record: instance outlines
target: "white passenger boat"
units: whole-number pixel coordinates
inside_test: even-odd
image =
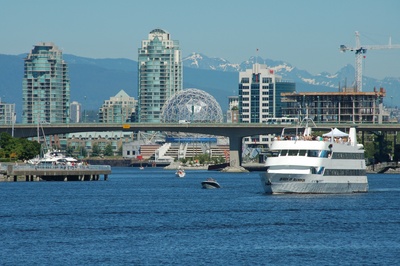
[[[310,128],[307,124],[303,134],[296,134],[292,136],[285,135],[284,128],[281,136],[273,141],[270,149],[272,156],[267,157],[266,162],[267,171],[261,175],[261,182],[265,192],[274,194],[285,193],[343,193],[364,192],[368,192],[368,182],[366,174],[366,166],[364,158],[364,150],[363,145],[357,143],[356,128],[349,128],[349,135],[336,129],[321,136],[313,136]]]

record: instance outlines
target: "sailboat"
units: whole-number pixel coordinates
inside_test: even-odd
[[[40,155],[37,156],[27,161],[28,164],[33,164],[37,165],[38,164],[51,165],[55,164],[74,165],[78,163],[76,159],[72,157],[68,157],[65,153],[61,151],[56,149],[50,148],[50,146],[47,142],[46,138],[42,124],[38,122],[37,129],[37,140],[40,144],[40,129],[41,129],[43,137],[43,142],[41,145]]]

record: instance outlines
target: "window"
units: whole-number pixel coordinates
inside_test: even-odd
[[[288,150],[283,150],[280,152],[280,156],[286,156],[288,152]]]

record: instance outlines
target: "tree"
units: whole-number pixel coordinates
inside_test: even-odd
[[[105,148],[103,152],[104,156],[113,156],[114,154],[113,149],[111,143],[108,143]]]
[[[3,158],[9,158],[21,160],[26,160],[30,159],[34,157],[40,153],[40,145],[37,141],[32,141],[22,138],[15,138],[11,137],[8,133],[0,133],[0,147],[1,153]]]
[[[93,143],[91,157],[96,157],[100,155],[101,151],[101,150],[98,144],[96,142],[94,145]]]
[[[0,148],[4,148],[8,143],[12,137],[11,136],[11,135],[5,132],[2,132],[0,135]]]
[[[74,152],[74,148],[72,146],[68,146],[66,149],[66,156],[72,157]]]
[[[85,157],[87,157],[88,153],[86,148],[84,146],[80,146],[79,148],[79,152],[80,156]]]
[[[122,144],[118,149],[117,154],[118,156],[122,156],[123,150]]]
[[[26,139],[20,139],[20,143],[23,148],[23,149],[19,150],[21,151],[19,155],[18,153],[18,159],[21,160],[28,160],[33,158],[39,154],[40,154],[40,150],[41,146],[40,143],[39,143],[35,141],[30,141]]]

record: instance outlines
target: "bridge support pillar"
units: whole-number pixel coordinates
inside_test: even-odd
[[[224,169],[224,171],[231,172],[247,172],[247,170],[242,167],[241,168],[242,158],[242,137],[240,136],[235,136],[231,135],[229,136],[230,150],[230,166]]]

